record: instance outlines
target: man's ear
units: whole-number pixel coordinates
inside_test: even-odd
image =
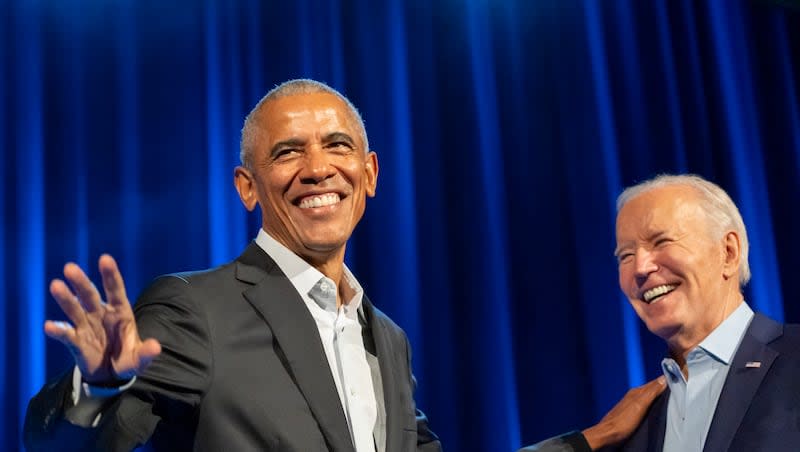
[[[237,166],[234,171],[234,184],[241,200],[243,204],[248,211],[253,211],[258,202],[254,177],[249,169],[242,166]]]
[[[366,194],[370,197],[374,197],[376,192],[378,169],[378,165],[377,154],[370,150],[365,157]]]
[[[741,246],[740,239],[737,232],[733,231],[728,231],[723,238],[723,249],[724,255],[723,272],[723,276],[727,279],[734,277],[738,278],[739,267],[741,256]]]

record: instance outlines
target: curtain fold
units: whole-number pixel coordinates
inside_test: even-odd
[[[423,0],[180,1],[163,4],[130,0],[46,2],[10,0],[0,5],[0,214],[0,353],[0,445],[17,445],[27,401],[44,382],[71,364],[68,352],[42,334],[43,320],[63,318],[48,292],[49,280],[59,276],[65,261],[76,261],[97,278],[96,259],[105,251],[117,257],[132,297],[159,274],[216,266],[236,257],[257,232],[261,219],[244,211],[232,184],[243,117],[272,86],[289,78],[312,77],[343,91],[361,111],[380,166],[377,193],[349,244],[347,261],[373,301],[407,331],[412,346],[419,403],[448,450],[504,451],[595,422],[631,387],[657,375],[664,344],[645,329],[618,289],[614,245],[615,198],[623,187],[663,172],[694,172],[722,185],[739,205],[750,233],[753,278],[744,293],[751,306],[778,320],[800,321],[800,287],[791,283],[798,272],[800,213],[799,11],[766,1],[502,0]]]

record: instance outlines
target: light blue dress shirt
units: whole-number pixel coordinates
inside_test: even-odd
[[[689,352],[686,359],[688,371],[688,379],[684,377],[677,362],[670,358],[665,358],[662,362],[662,368],[670,390],[665,438],[663,452],[698,452],[702,451],[717,404],[734,355],[754,314],[751,308],[744,302],[696,347]]]

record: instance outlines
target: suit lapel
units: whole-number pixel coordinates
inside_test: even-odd
[[[365,295],[363,301],[364,314],[368,325],[371,329],[375,346],[380,369],[384,398],[383,402],[386,415],[386,452],[399,451],[401,438],[396,436],[403,430],[401,413],[396,412],[401,405],[394,374],[397,368],[395,362],[396,358],[392,351],[392,344],[385,326],[381,318],[375,312],[373,305]]]
[[[772,364],[779,354],[771,348],[767,344],[782,334],[782,326],[766,317],[756,314],[743,338],[741,343],[735,355],[720,396],[704,447],[704,451],[728,450],[733,439],[757,390]]]
[[[243,292],[245,298],[264,318],[273,334],[293,379],[306,400],[331,450],[352,452],[354,450],[341,403],[314,320],[296,290],[274,262],[260,247],[252,243],[237,261],[236,278],[254,285]]]
[[[668,388],[656,399],[651,408],[652,415],[648,417],[648,445],[647,450],[655,452],[663,450],[663,446],[667,419],[667,410],[670,392]]]

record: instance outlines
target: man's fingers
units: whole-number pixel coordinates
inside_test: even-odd
[[[139,373],[156,357],[161,353],[161,347],[160,343],[156,340],[151,338],[152,339],[146,339],[142,344],[139,351]]]
[[[53,297],[67,317],[71,320],[74,325],[78,326],[82,326],[86,324],[86,313],[76,297],[62,280],[54,279],[50,285],[50,292]]]
[[[65,264],[63,272],[65,277],[69,282],[75,292],[78,300],[87,312],[94,312],[101,308],[101,297],[95,286],[79,266],[73,263]]]
[[[47,336],[62,343],[72,351],[77,349],[76,341],[77,337],[76,333],[73,327],[66,322],[60,321],[51,321],[47,320],[44,325],[44,331]]]
[[[648,396],[654,399],[656,397],[664,391],[666,387],[666,378],[662,375],[657,378],[649,382],[642,386]]]
[[[128,379],[141,374],[145,369],[161,352],[161,347],[159,342],[154,339],[148,339],[139,343],[136,349],[124,354],[125,359],[111,361],[117,378]]]
[[[633,409],[646,411],[652,403],[666,388],[666,380],[663,375],[640,386],[629,390],[620,402],[619,406],[624,409]]]
[[[106,296],[108,303],[116,307],[130,307],[125,290],[124,282],[117,265],[114,259],[109,254],[103,254],[99,259],[99,267]]]

